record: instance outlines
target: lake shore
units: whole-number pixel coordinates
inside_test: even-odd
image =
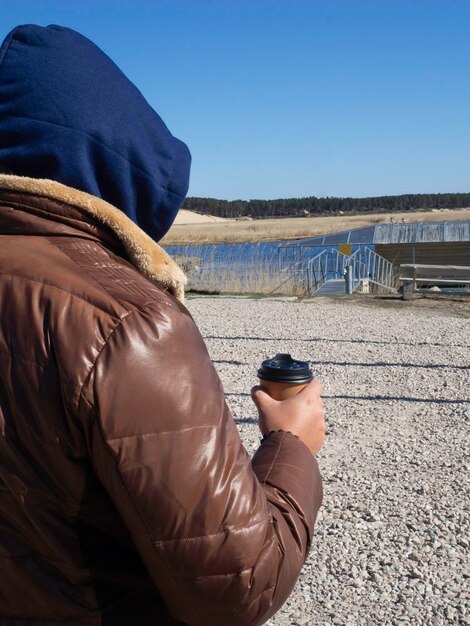
[[[389,223],[392,217],[395,222],[401,222],[403,218],[408,222],[433,221],[455,221],[470,220],[470,208],[463,208],[454,210],[445,209],[415,212],[366,214],[348,216],[344,215],[333,216],[270,218],[260,220],[240,219],[217,222],[209,220],[202,223],[182,224],[175,224],[161,241],[162,245],[220,243],[236,243],[298,239],[319,236],[340,231],[383,223]]]

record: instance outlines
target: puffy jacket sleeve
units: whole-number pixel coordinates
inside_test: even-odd
[[[86,425],[89,451],[95,471],[111,497],[167,606],[174,617],[193,626],[249,626],[263,623],[280,608],[293,588],[309,549],[316,515],[322,499],[321,480],[315,460],[306,446],[291,433],[273,432],[263,442],[252,460],[245,451],[225,401],[222,387],[202,339],[192,319],[182,306],[171,303],[153,304],[129,313],[111,332],[99,353],[81,392],[81,404],[87,411]]]

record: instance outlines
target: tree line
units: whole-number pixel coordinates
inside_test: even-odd
[[[441,193],[439,194],[408,194],[404,195],[361,198],[342,198],[334,197],[318,198],[314,196],[302,198],[281,199],[273,200],[221,200],[210,198],[200,198],[190,197],[185,200],[183,208],[199,213],[228,218],[242,217],[261,218],[281,216],[298,216],[319,215],[358,214],[372,212],[401,212],[441,208],[456,209],[470,206],[470,193]]]

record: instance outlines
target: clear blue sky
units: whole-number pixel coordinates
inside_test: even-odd
[[[361,196],[470,190],[470,2],[466,0],[419,1],[391,0],[171,0],[0,0],[1,39],[17,23],[59,24],[76,29],[96,42],[125,71],[167,123],[171,131],[189,145],[193,161],[189,195],[233,199],[315,196]]]

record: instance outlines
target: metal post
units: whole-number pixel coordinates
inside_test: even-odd
[[[353,269],[351,264],[346,265],[346,272],[345,276],[346,284],[346,293],[349,295],[353,293]]]

